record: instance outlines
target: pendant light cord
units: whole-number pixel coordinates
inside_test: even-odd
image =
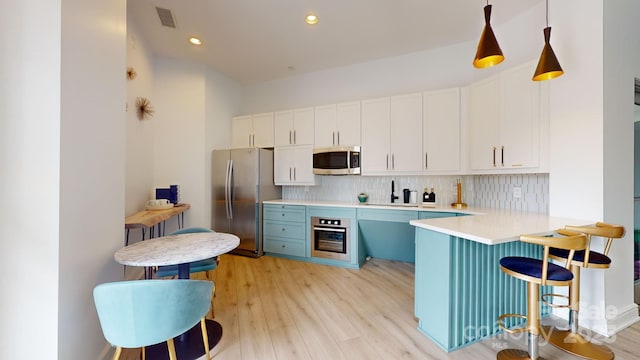
[[[546,0],[546,27],[549,27],[549,17],[548,4],[548,0]]]

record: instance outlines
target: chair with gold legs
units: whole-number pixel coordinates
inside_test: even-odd
[[[526,316],[518,314],[503,314],[498,319],[498,324],[506,333],[528,332],[528,351],[513,349],[507,349],[500,351],[497,355],[497,359],[501,360],[512,359],[530,359],[535,360],[539,359],[538,340],[541,332],[540,325],[540,305],[539,300],[540,286],[569,286],[573,278],[573,274],[568,269],[571,259],[576,251],[586,249],[586,235],[577,234],[569,237],[547,237],[527,235],[520,235],[520,241],[543,246],[543,259],[537,259],[515,256],[503,257],[500,261],[500,269],[507,274],[528,283],[527,294],[528,299]],[[549,262],[549,251],[550,247],[568,250],[568,259],[564,267]],[[505,326],[503,320],[511,317],[522,318],[526,319],[526,326],[510,330]]]
[[[576,252],[571,262],[571,270],[575,279],[569,288],[568,305],[559,307],[570,307],[568,330],[561,330],[555,327],[544,327],[544,333],[550,343],[572,354],[589,359],[602,360],[612,360],[615,355],[607,346],[592,343],[585,339],[578,331],[578,321],[580,297],[580,268],[595,268],[604,269],[610,267],[611,260],[608,255],[613,239],[623,238],[625,231],[623,226],[608,224],[599,222],[592,226],[566,226],[564,230],[559,230],[560,234],[572,236],[581,233],[587,236],[587,246],[585,250]],[[564,249],[551,248],[549,254],[550,258],[566,262],[568,254]],[[604,249],[602,253],[591,250],[591,241],[593,237],[605,238]],[[545,294],[542,300],[546,302],[545,297],[562,296],[554,294]]]

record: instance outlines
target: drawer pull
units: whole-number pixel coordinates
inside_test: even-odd
[[[282,228],[283,233],[285,230],[285,228]]]
[[[287,246],[284,244],[283,243],[282,248],[285,248]]]

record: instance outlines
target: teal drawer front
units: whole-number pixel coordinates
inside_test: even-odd
[[[265,204],[264,209],[263,216],[264,220],[288,221],[297,222],[305,222],[305,206],[287,205],[279,205]]]
[[[293,242],[277,240],[265,236],[264,241],[263,248],[265,252],[270,253],[274,253],[293,256],[304,257],[305,255],[305,244],[302,242]]]
[[[264,221],[263,229],[263,233],[265,237],[270,236],[268,237],[283,238],[294,239],[304,241],[305,237],[305,231],[306,227],[304,222],[302,223],[288,223],[282,222]]]

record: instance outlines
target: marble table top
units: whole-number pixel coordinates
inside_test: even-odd
[[[240,242],[239,238],[235,235],[226,233],[213,232],[211,233],[192,233],[166,236],[142,241],[136,243],[119,249],[114,255],[115,261],[121,264],[131,266],[157,266],[183,264],[214,257],[229,252],[238,246]]]

